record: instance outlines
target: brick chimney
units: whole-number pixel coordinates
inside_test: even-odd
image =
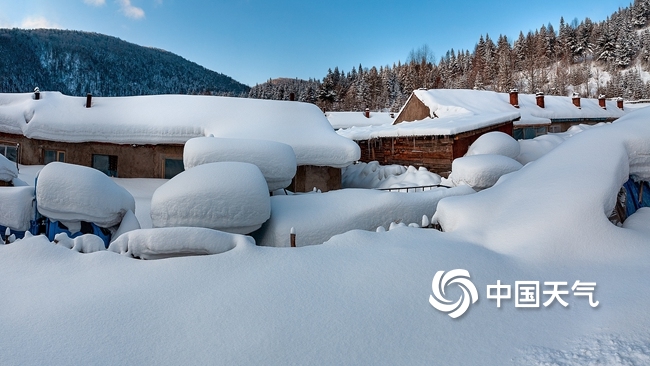
[[[518,97],[518,89],[511,89],[509,93],[510,97],[510,104],[514,106],[515,108],[519,108]]]
[[[545,108],[545,104],[544,93],[542,92],[537,92],[536,95],[536,102],[537,106],[541,108]]]
[[[599,105],[602,109],[606,110],[606,96],[601,94],[598,98]]]
[[[368,118],[370,118],[370,112],[369,108],[366,108],[364,114],[365,112],[365,117]]]
[[[581,99],[579,93],[575,93],[574,91],[572,98],[573,105],[580,109],[581,107]]]
[[[618,97],[620,98],[617,98],[617,107],[622,110],[624,109],[623,102],[624,101],[622,97]]]
[[[36,100],[40,100],[40,91],[38,87],[35,87],[34,92],[34,99]]]
[[[92,94],[90,93],[87,94],[86,103],[86,108],[90,108],[91,107],[92,99]]]

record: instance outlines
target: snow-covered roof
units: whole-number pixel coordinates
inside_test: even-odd
[[[295,150],[298,165],[311,165],[343,167],[358,159],[360,154],[358,146],[352,142],[337,135],[318,107],[308,103],[208,96],[166,95],[126,97],[93,97],[91,108],[85,108],[86,98],[66,96],[58,92],[40,92],[41,100],[33,100],[33,93],[15,94],[0,94],[0,132],[24,135],[29,138],[66,142],[104,142],[120,144],[182,144],[194,137],[213,135],[217,137],[241,138],[276,141],[290,145]]]
[[[404,123],[393,125],[370,126],[364,127],[354,127],[347,129],[341,129],[337,131],[340,135],[356,141],[384,137],[417,136],[446,135],[454,135],[469,131],[491,126],[513,120],[519,117],[519,113],[515,112],[509,112],[507,113],[499,113],[479,115],[464,115],[435,118],[427,118],[420,121]]]
[[[370,112],[368,119],[365,115],[365,112],[327,112],[325,115],[334,129],[369,126],[373,126],[391,124],[395,121],[394,117],[398,114],[395,113],[381,112]]]
[[[615,101],[606,100],[606,110],[600,107],[597,99],[581,98],[581,108],[577,108],[570,97],[545,96],[545,109],[537,106],[535,94],[519,94],[519,109],[510,104],[509,94],[489,91],[458,89],[434,89],[428,90],[420,89],[414,91],[410,98],[418,98],[430,111],[430,117],[422,120],[410,122],[404,122],[391,126],[354,127],[337,132],[341,135],[356,140],[385,137],[436,135],[452,135],[517,119],[515,126],[550,124],[553,119],[617,119],[626,113],[617,107]]]

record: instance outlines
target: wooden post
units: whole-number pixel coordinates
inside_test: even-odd
[[[92,94],[90,93],[87,94],[86,104],[86,108],[90,108],[91,107],[92,99]]]
[[[296,236],[294,227],[292,227],[290,231],[290,243],[291,247],[296,247]]]

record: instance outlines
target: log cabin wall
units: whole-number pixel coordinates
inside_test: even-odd
[[[451,170],[451,166],[453,159],[463,156],[467,151],[468,147],[481,135],[488,132],[499,131],[512,135],[513,125],[512,121],[505,123],[455,135],[447,136],[422,136],[400,137],[387,137],[360,141],[356,141],[361,149],[361,161],[365,162],[376,161],[383,165],[395,164],[404,165],[423,166],[431,171],[444,176],[448,175]]]

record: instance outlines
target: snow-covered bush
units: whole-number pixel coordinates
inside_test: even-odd
[[[161,186],[154,192],[151,202],[151,218],[154,227],[204,227],[233,233],[246,234],[258,229],[270,216],[270,198],[267,183],[257,166],[248,163],[228,162],[218,162],[199,165],[179,174]]]
[[[184,146],[183,161],[186,170],[198,165],[215,162],[242,162],[254,164],[259,168],[267,182],[269,191],[285,188],[290,185],[291,181],[295,174],[297,166],[296,157],[292,147],[286,144],[274,141],[243,139],[235,139],[211,137],[199,137],[188,140]]]
[[[21,231],[28,230],[30,225],[30,221],[34,216],[33,206],[34,192],[34,187],[0,187],[0,225]]]
[[[91,253],[104,250],[106,249],[103,240],[99,237],[95,235],[91,234],[86,234],[73,238],[68,237],[67,233],[59,233],[54,237],[54,242],[59,245],[63,246],[69,249],[82,253]]]
[[[424,167],[416,168],[412,166],[407,167],[395,164],[382,166],[376,160],[368,163],[360,163],[348,166],[342,170],[342,188],[386,188],[409,187],[435,185],[440,184],[441,180],[440,176],[434,173],[430,172]]]
[[[38,175],[36,187],[37,210],[44,216],[56,221],[85,221],[94,223],[101,227],[111,227],[120,223],[125,213],[130,210],[135,212],[135,201],[132,195],[125,189],[117,184],[110,178],[98,170],[88,167],[58,162],[54,162],[45,166]]]
[[[522,165],[514,159],[501,155],[496,155],[485,154],[481,155],[475,155],[462,157],[454,160],[452,164],[452,172],[449,178],[456,186],[464,184],[469,186],[476,190],[480,190],[491,187],[498,181],[501,176],[521,169]]]
[[[120,236],[109,246],[108,250],[117,253],[143,259],[160,259],[173,257],[216,254],[228,251],[239,245],[255,245],[254,241],[251,237],[204,228],[192,227],[176,227],[168,228],[141,229],[130,231]]]
[[[10,182],[14,179],[17,178],[18,174],[17,168],[15,163],[9,160],[3,155],[0,154],[0,181]]]

